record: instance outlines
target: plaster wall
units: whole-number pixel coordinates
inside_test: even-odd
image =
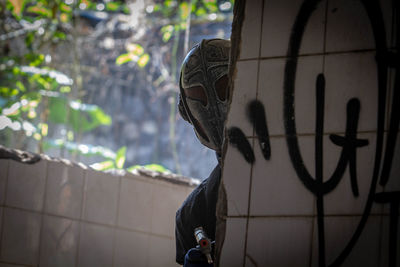
[[[319,1],[299,0],[249,0],[236,2],[245,7],[235,13],[233,32],[239,35],[231,39],[236,42],[238,56],[234,65],[233,94],[227,125],[229,141],[224,161],[222,181],[226,192],[227,214],[218,214],[225,222],[225,237],[220,256],[220,266],[400,266],[400,234],[398,230],[398,218],[400,194],[400,143],[398,139],[400,104],[398,41],[399,10],[395,8],[396,1],[384,0],[371,1],[323,0]]]

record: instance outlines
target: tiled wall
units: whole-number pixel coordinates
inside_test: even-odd
[[[400,141],[386,144],[389,135],[398,137],[399,125],[390,121],[399,110],[400,103],[395,104],[395,113],[391,111],[392,101],[396,101],[394,86],[399,93],[399,81],[394,82],[399,62],[396,45],[396,26],[394,1],[323,0],[319,1],[297,0],[247,0],[242,25],[240,51],[236,66],[232,102],[227,125],[231,136],[224,163],[223,180],[227,195],[227,207],[225,237],[220,259],[220,266],[331,266],[400,266],[400,231],[393,232],[394,223],[399,223],[390,211],[391,204],[400,201]],[[383,182],[381,173],[384,162],[392,162],[388,183]],[[255,119],[248,110],[250,102],[258,104]],[[394,147],[393,155],[383,156]],[[387,204],[378,203],[383,196]],[[237,128],[246,137],[240,138]],[[251,149],[244,148],[247,141]],[[254,161],[248,156],[254,153]]]
[[[34,165],[20,163],[13,160],[0,159],[0,266],[153,266],[176,266],[174,232],[175,212],[189,193],[193,190],[192,186],[132,174],[120,175],[99,172],[78,165],[56,160],[44,158]]]

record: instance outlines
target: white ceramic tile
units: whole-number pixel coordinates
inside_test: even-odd
[[[312,228],[312,218],[278,218],[250,218],[249,220],[247,241],[246,262],[245,266],[308,266],[310,261],[309,256],[310,256]]]
[[[132,179],[122,178],[121,184],[121,188],[119,208],[118,225],[124,227],[135,230],[150,232],[151,230],[151,225],[153,210],[153,184],[136,179]]]
[[[222,172],[222,182],[226,192],[227,204],[227,216],[248,215],[248,200],[250,187],[250,183],[251,165],[247,163],[242,155],[239,150],[231,145],[229,145],[226,154],[224,162],[224,168]],[[252,140],[248,139],[251,145]]]
[[[153,267],[164,266],[168,267],[173,266],[175,267],[180,266],[175,261],[175,241],[174,239],[159,237],[151,234],[149,241],[149,250],[148,267]],[[156,257],[153,255],[157,255]]]
[[[246,2],[245,12],[241,32],[241,39],[240,52],[239,59],[258,58],[259,54],[260,40],[262,13],[262,0],[254,0]]]
[[[296,129],[298,134],[305,133],[315,133],[316,81],[318,74],[322,73],[323,65],[323,56],[298,57],[297,69],[294,86],[294,100]],[[268,130],[270,135],[280,135],[285,133],[284,126],[284,78],[286,59],[267,59],[260,62],[259,87],[258,98],[264,105],[267,121]]]
[[[232,267],[239,266],[243,266],[244,260],[244,251],[246,230],[247,218],[232,218],[228,217],[226,220],[226,224],[225,237],[223,245],[221,252],[220,261],[220,266],[228,266]]]
[[[376,135],[371,133],[372,134],[358,134],[357,138],[362,139],[366,139],[369,141],[369,145],[356,149],[356,168],[359,196],[355,197],[352,191],[348,165],[343,176],[334,190],[324,196],[325,215],[339,215],[348,214],[359,215],[363,213],[368,198],[372,180],[374,165],[375,153]],[[334,172],[338,164],[342,148],[333,144],[326,135],[324,138],[324,182],[328,181]],[[381,211],[380,205],[373,205],[371,213],[380,213]],[[377,185],[377,192],[382,191],[381,187]]]
[[[84,170],[77,166],[68,166],[63,163],[57,162],[48,162],[48,175],[46,189],[45,211],[49,213],[65,216],[72,218],[80,218],[82,203],[82,196],[84,181]]]
[[[374,37],[371,25],[371,23],[364,5],[361,1],[354,1],[338,0],[329,2],[329,6],[328,10],[327,19],[326,48],[326,52],[349,51],[363,49],[374,49],[375,47]],[[388,21],[384,23],[390,28],[391,13],[385,5],[384,11],[385,13],[383,19]],[[382,10],[380,6],[379,10],[373,7],[372,14],[375,11],[381,12]],[[390,36],[390,29],[386,29],[386,34]],[[372,20],[378,21],[373,18]]]
[[[365,52],[361,53],[356,53],[329,55],[325,57],[325,107],[325,132],[344,132],[346,127],[347,107],[348,101],[353,98],[357,98],[360,103],[360,107],[358,127],[358,131],[375,131],[377,126],[377,101],[378,97],[377,78],[377,69],[375,57],[375,52]]]
[[[47,171],[47,161],[42,160],[34,164],[24,164],[11,160],[9,167],[7,187],[7,194],[6,205],[29,209],[37,211],[41,211],[43,208],[46,175]]]
[[[149,245],[149,235],[147,234],[136,232],[120,230],[116,230],[116,237],[114,255],[114,267],[137,266],[147,266]]]
[[[0,260],[8,262],[12,262],[18,264],[36,265],[38,264],[40,232],[41,219],[41,215],[36,213],[12,209],[10,208],[4,208],[3,234],[1,244]]]
[[[0,205],[3,205],[5,201],[6,188],[6,184],[8,173],[9,160],[1,159],[0,162]]]
[[[301,5],[305,1],[299,0],[286,0],[282,1],[265,1],[262,29],[262,42],[261,53],[262,57],[267,57],[286,56],[293,27]],[[321,53],[323,51],[324,23],[326,1],[321,1],[308,19],[302,38],[299,54]]]
[[[390,217],[388,216],[383,216],[382,219],[382,226],[381,224],[382,229],[381,233],[380,250],[381,255],[380,264],[379,266],[383,267],[390,266],[389,263],[389,252],[390,244],[389,246],[390,230]],[[397,242],[397,251],[394,253],[398,256],[396,256],[396,262],[398,267],[400,264],[400,232],[398,229],[397,236],[398,237],[394,237]],[[399,223],[400,219],[400,217],[399,216],[398,221]]]
[[[253,172],[250,211],[250,215],[254,216],[273,215],[312,215],[314,211],[314,205],[315,199],[314,194],[306,188],[297,174],[289,156],[285,137],[270,138],[271,148],[271,156],[270,160],[265,160],[262,156],[261,150],[256,139],[254,146],[255,148],[256,161],[254,165]],[[309,137],[299,137],[300,150],[305,163],[306,168],[312,177],[314,176],[314,168],[310,167],[311,164],[307,164],[313,154],[313,138]]]
[[[282,134],[284,133],[283,106],[284,71],[286,60],[281,58],[277,59],[269,59],[260,61],[259,77],[259,81],[258,100],[261,101],[264,107],[266,120],[268,129],[270,135]]]
[[[40,257],[40,266],[74,266],[76,261],[78,242],[79,223],[80,222],[62,218],[50,216],[44,216],[41,240]]]
[[[90,266],[112,266],[113,240],[113,229],[109,227],[106,227],[88,223],[82,223],[80,233],[78,265],[83,267]]]
[[[251,136],[253,132],[253,126],[250,124],[246,115],[246,105],[252,100],[256,98],[257,82],[257,76],[258,60],[251,60],[249,61],[238,61],[236,65],[237,70],[236,72],[236,76],[234,79],[234,85],[233,94],[227,121],[226,125],[227,129],[233,126],[240,128],[246,136]]]
[[[118,192],[119,183],[120,177],[111,174],[89,170],[87,172],[87,180],[85,186],[85,196],[84,205],[83,218],[90,221],[107,224],[115,224],[117,212]]]
[[[366,225],[361,234],[361,235],[348,255],[340,266],[378,266],[378,262],[380,242],[379,241],[381,220],[379,216],[370,216],[367,221]],[[351,216],[341,217],[336,216],[332,217],[327,216],[324,218],[325,236],[325,244],[326,266],[330,266],[337,258],[341,253],[353,235],[360,221],[360,217],[349,217]],[[318,242],[316,222],[315,221],[312,262],[311,266],[319,266],[318,261]]]
[[[164,183],[153,183],[153,211],[151,223],[152,228],[151,232],[157,234],[173,237],[175,236],[175,216],[178,209],[186,199],[187,195],[183,187],[175,186],[168,185]]]

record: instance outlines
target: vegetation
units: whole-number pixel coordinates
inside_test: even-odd
[[[181,172],[176,150],[176,131],[177,61],[180,44],[184,44],[183,54],[188,51],[190,27],[192,22],[205,23],[222,19],[226,19],[233,6],[233,1],[202,0],[182,1],[145,1],[142,7],[146,12],[138,14],[139,0],[133,4],[123,1],[65,0],[1,0],[0,5],[1,22],[0,35],[0,47],[2,55],[0,60],[0,139],[2,144],[45,154],[50,150],[58,150],[60,156],[69,156],[73,159],[92,156],[104,160],[92,166],[98,169],[123,169],[125,164],[127,151],[126,145],[121,147],[115,152],[110,147],[82,142],[86,135],[113,125],[114,117],[104,107],[94,103],[87,97],[88,90],[85,86],[85,70],[81,63],[81,40],[85,34],[81,21],[85,19],[88,23],[97,24],[108,16],[117,15],[128,16],[132,25],[139,16],[135,32],[146,23],[147,30],[155,31],[161,43],[168,47],[168,66],[157,63],[155,51],[150,42],[141,42],[141,38],[127,38],[122,52],[114,57],[115,68],[131,64],[139,77],[151,76],[152,86],[171,89],[166,90],[169,102],[169,131],[170,147],[175,162],[174,171]],[[68,62],[62,62],[62,49],[67,45],[71,47]],[[166,168],[158,164],[147,164],[148,168],[165,172]],[[137,168],[135,163],[129,170]]]

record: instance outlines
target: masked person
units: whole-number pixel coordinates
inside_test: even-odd
[[[181,69],[180,80],[180,88],[179,111],[183,119],[192,124],[197,137],[203,145],[216,151],[218,163],[208,178],[203,181],[186,199],[176,214],[176,226],[175,230],[176,242],[176,262],[184,265],[185,256],[190,249],[195,248],[197,244],[193,231],[198,227],[202,227],[209,238],[215,241],[216,215],[216,204],[218,196],[218,189],[221,177],[221,170],[220,166],[223,138],[224,124],[227,117],[229,85],[228,73],[230,41],[219,39],[204,40],[192,48],[184,59]]]

